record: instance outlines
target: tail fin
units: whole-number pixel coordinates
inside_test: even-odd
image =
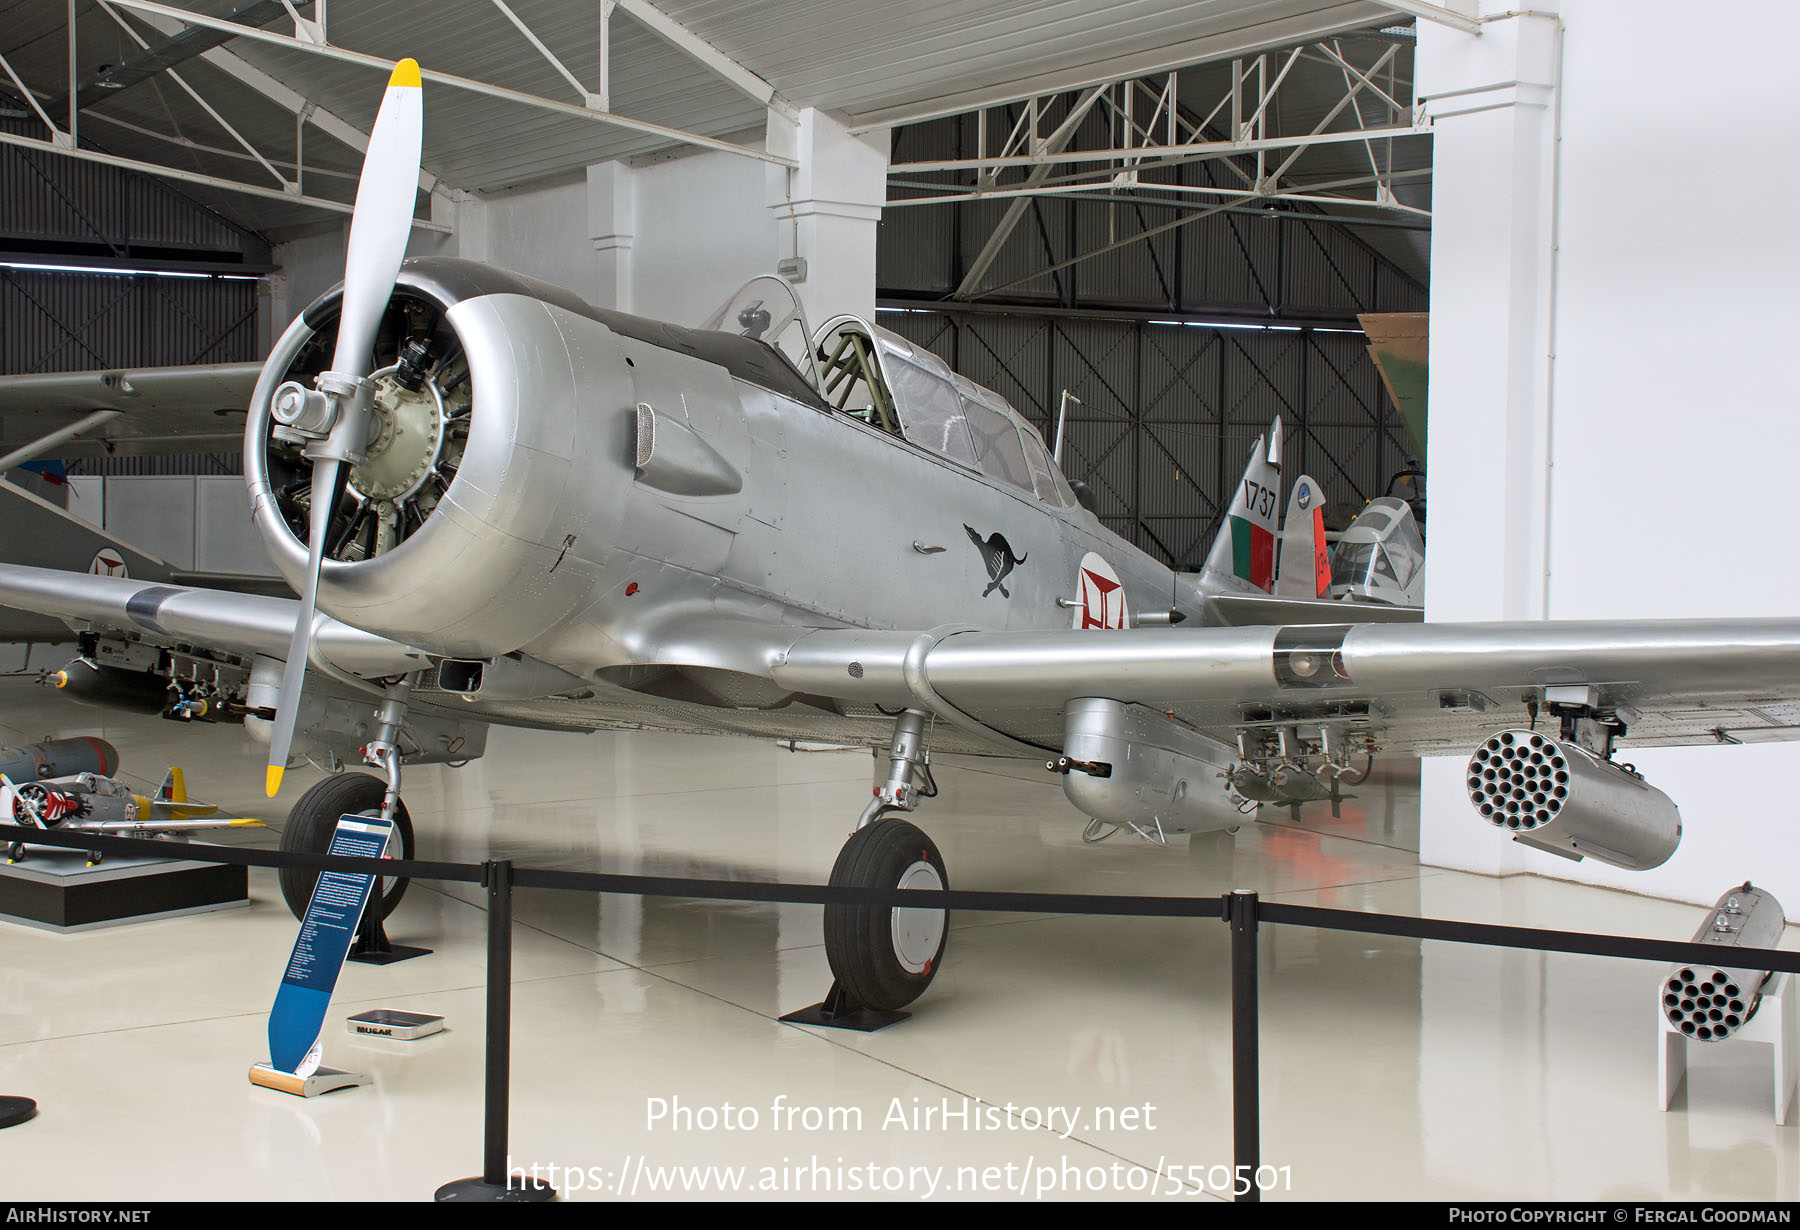
[[[154,801],[164,803],[185,803],[189,801],[186,789],[183,771],[178,766],[171,766],[168,771],[158,791]]]
[[[1274,582],[1276,518],[1280,507],[1280,462],[1282,435],[1281,421],[1277,417],[1266,436],[1259,436],[1227,511],[1226,519],[1207,557],[1204,573],[1214,580],[1234,584],[1234,588],[1250,587],[1265,593],[1271,592]]]
[[[1324,536],[1323,513],[1326,501],[1318,482],[1309,475],[1302,475],[1297,480],[1283,522],[1278,571],[1275,592],[1281,596],[1313,599],[1329,597],[1331,580],[1330,559]]]

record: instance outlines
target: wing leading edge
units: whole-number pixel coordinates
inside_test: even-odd
[[[161,643],[183,642],[241,653],[281,658],[287,651],[299,605],[296,600],[22,566],[0,564],[0,605],[54,617],[74,625],[108,628],[141,635]],[[424,652],[319,615],[315,627],[315,652],[338,668],[366,677],[405,673],[429,665]]]

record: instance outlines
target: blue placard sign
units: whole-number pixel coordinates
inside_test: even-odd
[[[273,1069],[305,1076],[300,1070],[320,1037],[330,998],[374,885],[374,875],[321,872],[276,996],[267,1027]],[[390,820],[345,814],[340,818],[328,854],[356,857],[382,857],[393,829]]]

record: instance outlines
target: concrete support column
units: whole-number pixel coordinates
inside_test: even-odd
[[[594,266],[594,281],[589,299],[595,304],[628,312],[634,311],[632,248],[637,228],[635,171],[627,165],[617,161],[590,166],[587,170],[588,234],[592,247]]]
[[[1552,336],[1554,327],[1556,158],[1559,36],[1554,18],[1521,16],[1489,23],[1478,36],[1420,21],[1415,77],[1434,124],[1431,346],[1429,379],[1431,510],[1426,609],[1431,621],[1536,620],[1547,615]],[[1422,861],[1496,873],[1518,869],[1515,845],[1477,830],[1463,787],[1463,757],[1427,758],[1422,771]]]
[[[797,257],[805,262],[805,278],[796,285],[814,327],[829,316],[849,311],[873,322],[877,228],[886,191],[890,136],[886,127],[855,136],[835,116],[809,107],[793,122],[771,111],[768,128],[769,150],[795,158],[800,164],[794,171],[772,166],[768,173],[768,200],[777,221],[779,255],[783,259]]]
[[[1432,477],[1432,541],[1457,543],[1459,550],[1432,554],[1426,605],[1433,621],[1544,618],[1546,611],[1546,536],[1551,328],[1553,321],[1556,26],[1550,19],[1520,17],[1490,24],[1479,37],[1421,22],[1417,63],[1418,87],[1434,122],[1429,471]]]

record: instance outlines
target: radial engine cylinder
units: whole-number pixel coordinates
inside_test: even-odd
[[[1682,965],[1670,969],[1662,989],[1662,1008],[1669,1021],[1686,1036],[1703,1041],[1720,1041],[1734,1033],[1755,1014],[1768,973],[1729,965],[1733,949],[1776,947],[1785,925],[1783,910],[1771,894],[1746,883],[1723,894],[1693,937],[1693,943],[1719,947],[1718,965]]]
[[[1668,796],[1628,770],[1592,754],[1580,747],[1530,730],[1508,730],[1494,734],[1476,749],[1468,764],[1467,785],[1471,802],[1488,822],[1511,833],[1518,842],[1573,860],[1589,857],[1631,870],[1647,870],[1661,865],[1675,852],[1681,837],[1680,811]]]

